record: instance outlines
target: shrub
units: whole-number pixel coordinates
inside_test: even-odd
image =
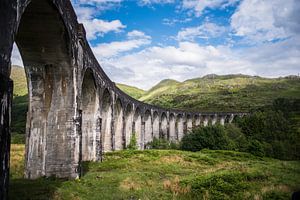
[[[254,155],[262,157],[265,155],[264,147],[263,147],[262,143],[261,143],[257,140],[251,140],[248,147],[248,152],[253,154]]]
[[[246,137],[240,128],[234,124],[225,124],[225,126],[224,126],[227,137],[230,139],[231,145],[232,147],[230,148],[234,150],[246,152],[249,146],[248,141]]]
[[[136,136],[135,132],[133,132],[131,137],[129,145],[127,147],[128,150],[137,150],[138,149]]]
[[[179,148],[177,143],[171,142],[165,139],[159,138],[161,139],[157,139],[155,136],[152,141],[146,144],[146,148],[149,149],[177,149]]]
[[[181,147],[179,147],[183,150],[194,151],[200,151],[200,150],[205,148],[210,149],[224,149],[222,150],[230,149],[231,144],[229,139],[228,138],[225,133],[225,128],[220,125],[216,125],[218,126],[197,127],[199,128],[194,129],[188,134],[183,137],[181,143]]]

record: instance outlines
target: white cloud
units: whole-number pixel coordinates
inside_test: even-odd
[[[184,9],[189,10],[196,16],[200,16],[203,14],[204,10],[208,8],[212,9],[217,8],[225,8],[238,2],[240,0],[183,0],[182,3],[181,7]]]
[[[147,39],[151,39],[151,37],[147,35],[143,32],[137,30],[133,30],[133,31],[127,33],[128,38],[132,39],[133,38],[140,38]]]
[[[176,1],[174,0],[139,0],[138,4],[142,6],[156,4],[168,4],[173,3]]]
[[[215,38],[220,36],[226,32],[226,27],[217,25],[217,24],[207,22],[197,27],[191,27],[185,28],[178,32],[177,37],[177,39],[181,41],[184,40],[192,41],[197,38],[201,38],[206,39],[211,38]]]
[[[74,7],[80,23],[83,23],[86,30],[88,40],[93,40],[97,38],[97,37],[101,37],[105,34],[110,32],[114,32],[116,33],[120,32],[127,27],[123,23],[118,19],[110,21],[99,19],[95,16],[100,12],[106,9],[109,7],[121,2],[121,0],[94,0],[90,1],[84,0],[80,0],[78,1],[73,1]],[[89,5],[91,4],[95,6],[83,6],[87,4]]]
[[[111,58],[112,57],[119,55],[121,53],[133,50],[133,49],[137,49],[145,45],[147,45],[151,43],[151,37],[140,31],[135,30],[130,32],[127,35],[128,39],[124,41],[117,41],[109,43],[102,43],[93,48],[94,53],[98,56],[98,59],[102,60]]]
[[[123,23],[119,20],[106,21],[104,20],[98,19],[94,18],[96,19],[84,20],[82,22],[86,30],[87,36],[88,39],[90,40],[95,39],[100,36],[101,37],[105,34],[109,32],[115,32],[117,33],[122,31],[126,26],[122,24]]]
[[[231,25],[236,35],[244,37],[252,42],[258,42],[271,41],[277,39],[283,39],[292,36],[296,32],[300,33],[300,6],[299,2],[295,2],[298,0],[244,0],[240,5],[236,11],[231,18]]]
[[[140,87],[144,89],[148,89],[161,80],[167,78],[172,78],[181,81],[191,78],[199,77],[210,73],[223,74],[234,74],[239,73],[253,75],[260,75],[270,77],[281,76],[299,73],[300,67],[300,46],[299,39],[291,38],[291,39],[275,43],[267,43],[256,47],[241,49],[233,49],[227,46],[202,46],[193,42],[180,42],[178,47],[172,46],[159,47],[157,46],[147,48],[141,51],[122,56],[118,56],[111,59],[105,60],[101,63],[109,75],[111,66],[120,70],[114,70],[116,74],[113,77],[115,82],[121,82]],[[131,76],[123,76],[122,71],[126,69],[130,70]]]
[[[183,19],[172,19],[164,18],[162,22],[162,24],[169,26],[174,26],[175,24],[182,23],[180,24],[185,23],[192,21],[192,18],[188,18],[190,17]]]

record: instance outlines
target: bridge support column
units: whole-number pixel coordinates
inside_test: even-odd
[[[218,117],[216,114],[213,116],[212,117],[212,123],[211,121],[212,125],[215,125],[217,123]]]
[[[225,122],[225,116],[221,116],[220,119],[220,124],[224,126]]]
[[[209,116],[204,116],[203,121],[203,125],[205,128],[208,124],[209,120]]]
[[[7,198],[9,182],[9,170],[10,150],[10,116],[12,96],[13,86],[12,81],[8,78],[4,76],[0,73],[0,128],[0,199],[5,199]]]
[[[76,120],[80,118],[75,102],[75,95],[74,80],[72,76],[73,72],[68,66],[63,66],[42,65],[34,67],[26,66],[26,72],[29,84],[29,99],[30,99],[27,118],[26,131],[26,147],[25,170],[25,178],[34,179],[44,176],[54,176],[64,178],[75,178],[79,176],[80,172],[80,152],[81,130],[77,130],[76,123],[82,123]]]

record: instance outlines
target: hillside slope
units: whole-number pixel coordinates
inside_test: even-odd
[[[19,66],[12,66],[11,74],[11,78],[14,82],[13,98],[12,111],[11,129],[12,133],[25,133],[26,120],[28,101],[28,95],[27,82],[25,74],[24,68]]]
[[[274,159],[256,157],[250,154],[231,151],[209,150],[203,150],[199,152],[190,152],[171,150],[120,151],[105,154],[105,158],[102,163],[96,162],[85,162],[83,168],[83,175],[80,180],[66,180],[50,178],[43,178],[36,180],[27,180],[22,178],[24,167],[24,145],[12,145],[10,192],[10,200],[35,199],[103,199],[107,200],[112,199],[151,199],[155,200],[160,199],[181,199],[186,200],[197,199],[220,199],[224,200],[229,199],[235,200],[246,199],[290,199],[292,192],[300,189],[300,161],[282,161]]]
[[[145,94],[140,100],[152,104],[168,108],[186,109],[194,111],[244,111],[248,111],[252,109],[271,104],[274,99],[282,97],[283,98],[300,98],[300,81],[299,77],[294,77],[278,78],[274,79],[243,75],[226,75],[222,76],[214,75],[208,75],[201,78],[190,79],[183,82],[179,82],[167,84],[159,84]]]
[[[124,85],[126,84],[117,83],[117,85],[116,83],[117,87],[130,96],[136,99],[138,99],[142,97],[145,93],[145,91],[136,87],[132,86]]]

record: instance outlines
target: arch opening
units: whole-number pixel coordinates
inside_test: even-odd
[[[161,125],[160,138],[163,139],[169,139],[168,124],[167,117],[166,113],[162,113],[161,118]]]
[[[85,161],[94,161],[99,159],[97,157],[98,153],[96,152],[101,149],[97,149],[99,137],[98,135],[100,134],[97,126],[98,124],[99,113],[98,112],[99,108],[99,104],[97,92],[97,88],[93,74],[93,73],[89,68],[85,73],[82,84],[81,99],[81,107],[80,109],[82,113],[82,123],[81,128],[82,128],[81,132],[82,136],[81,150],[82,160]]]
[[[176,123],[177,127],[177,134],[178,140],[181,140],[184,135],[184,124],[183,117],[180,113],[179,115],[177,115]]]
[[[142,127],[142,123],[141,112],[139,108],[136,108],[135,113],[133,119],[133,133],[135,133],[135,136],[137,141],[138,149],[143,149],[144,146],[143,142]]]
[[[169,129],[170,141],[174,141],[173,142],[177,140],[176,127],[176,123],[175,116],[172,112],[172,114],[170,114],[169,119]]]
[[[102,141],[102,148],[104,152],[107,152],[112,150],[113,139],[112,132],[112,101],[110,93],[108,90],[109,89],[105,89],[102,96],[101,109],[102,125],[101,129]]]
[[[115,117],[114,123],[115,127],[115,133],[114,146],[114,150],[120,150],[124,149],[124,141],[123,122],[123,107],[120,99],[117,99],[115,106],[114,112],[115,111],[114,117]]]
[[[153,137],[152,139],[152,123],[151,114],[150,110],[146,110],[144,117],[145,128],[144,132],[145,140],[145,144],[146,144],[152,141]]]
[[[191,131],[193,127],[193,120],[191,115],[189,114],[188,114],[186,119],[187,121],[186,120],[187,131]]]
[[[133,127],[132,129],[133,121],[133,109],[131,104],[129,104],[126,106],[125,115],[125,147],[127,147],[130,143],[131,138],[133,130],[132,131]]]
[[[154,110],[153,117],[153,138],[154,138],[158,139],[159,137],[159,117],[157,112],[155,111]]]

